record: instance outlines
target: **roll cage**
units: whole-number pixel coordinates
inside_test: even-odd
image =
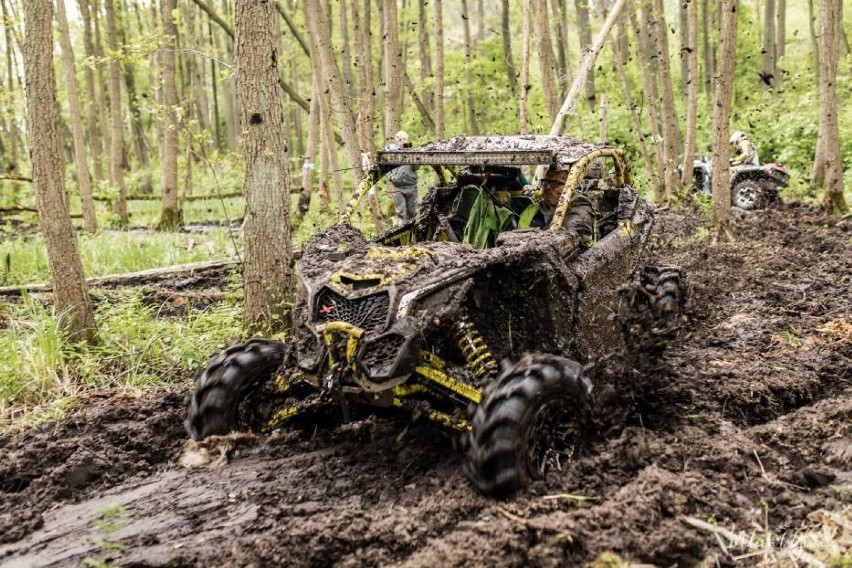
[[[348,225],[360,202],[379,181],[394,168],[404,165],[429,166],[434,169],[442,186],[455,186],[460,167],[479,166],[529,166],[552,167],[569,172],[548,230],[552,230],[562,226],[572,201],[582,182],[601,158],[612,158],[614,167],[613,183],[618,187],[631,186],[632,178],[623,150],[604,146],[596,146],[558,137],[541,137],[552,145],[553,139],[564,144],[556,149],[531,149],[435,150],[430,147],[440,142],[413,149],[378,152],[375,160],[360,183],[344,211],[337,222]],[[540,188],[535,183],[527,189],[528,195],[536,200],[540,199]],[[565,148],[574,149],[571,153],[565,152]],[[500,140],[510,139],[513,137],[504,137]],[[576,151],[582,143],[581,151]]]

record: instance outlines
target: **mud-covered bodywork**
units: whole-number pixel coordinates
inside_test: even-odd
[[[618,322],[612,317],[616,290],[634,270],[652,222],[650,206],[625,184],[617,189],[617,225],[590,247],[585,248],[576,232],[561,229],[540,231],[512,230],[500,233],[494,247],[482,251],[464,243],[428,240],[431,204],[446,187],[435,187],[424,200],[419,219],[370,243],[358,230],[342,223],[312,238],[305,247],[299,273],[299,296],[295,311],[297,364],[301,375],[317,386],[337,385],[380,404],[391,404],[392,389],[409,381],[425,363],[421,353],[438,354],[462,382],[481,387],[456,340],[459,325],[471,325],[491,352],[490,360],[513,359],[528,351],[556,353],[583,361],[604,351],[618,338]],[[595,151],[611,152],[610,148],[559,137],[481,137],[451,139],[406,152],[382,153],[377,159],[376,176],[403,162],[442,167],[495,164],[556,164],[557,169],[569,169]],[[398,243],[401,233],[411,244]]]

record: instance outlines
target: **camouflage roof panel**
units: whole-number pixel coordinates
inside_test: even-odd
[[[522,151],[527,152],[546,151],[551,153],[553,160],[559,168],[567,168],[583,156],[596,149],[607,147],[606,145],[588,142],[564,136],[532,135],[491,135],[489,136],[458,136],[445,140],[431,142],[419,147],[406,150],[408,152],[456,152],[461,153]]]

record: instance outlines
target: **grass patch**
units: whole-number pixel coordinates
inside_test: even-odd
[[[94,235],[80,234],[78,242],[85,273],[87,278],[135,271],[199,261],[229,258],[235,254],[234,241],[226,228],[216,228],[208,234],[196,234],[161,232],[132,232],[104,231]],[[46,281],[50,278],[45,245],[42,237],[38,235],[5,239],[0,244],[0,257],[3,261],[0,276],[0,285],[12,285]],[[241,247],[239,238],[236,244]]]
[[[185,316],[178,318],[157,318],[158,307],[142,303],[138,291],[130,291],[101,304],[96,315],[99,328],[99,344],[92,346],[69,343],[60,332],[62,314],[32,298],[25,298],[23,304],[0,306],[6,314],[6,327],[0,329],[0,429],[26,427],[46,420],[60,418],[77,397],[96,389],[136,389],[165,384],[189,384],[194,372],[205,365],[212,353],[222,349],[228,341],[246,338],[242,326],[242,306],[237,296],[203,309],[188,308]]]

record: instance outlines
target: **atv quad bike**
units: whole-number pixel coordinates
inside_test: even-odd
[[[731,199],[732,205],[741,209],[748,210],[763,208],[778,201],[778,190],[789,185],[789,172],[782,164],[768,163],[758,166],[740,166],[731,168]],[[712,175],[711,164],[707,157],[694,160],[693,192],[710,196],[712,188]]]
[[[296,330],[293,344],[256,339],[215,356],[206,370],[197,378],[186,427],[195,440],[240,429],[271,431],[327,406],[347,420],[351,412],[366,407],[403,408],[461,433],[469,479],[482,493],[507,497],[577,453],[587,438],[590,385],[581,365],[618,347],[625,330],[615,314],[621,295],[648,326],[675,319],[685,299],[678,270],[666,267],[640,270],[639,260],[652,224],[652,207],[632,189],[628,167],[621,149],[555,136],[458,137],[403,151],[381,152],[338,224],[312,237],[303,250],[293,317]],[[440,182],[423,197],[418,218],[371,241],[348,223],[358,202],[386,173],[403,164],[434,167]],[[517,230],[518,213],[534,202],[535,194],[524,193],[519,181],[521,165],[544,166],[568,176],[547,228]],[[571,205],[579,200],[593,213],[586,243],[571,226]],[[473,223],[489,233],[476,246],[466,243]],[[635,274],[637,282],[627,295],[618,292]]]

